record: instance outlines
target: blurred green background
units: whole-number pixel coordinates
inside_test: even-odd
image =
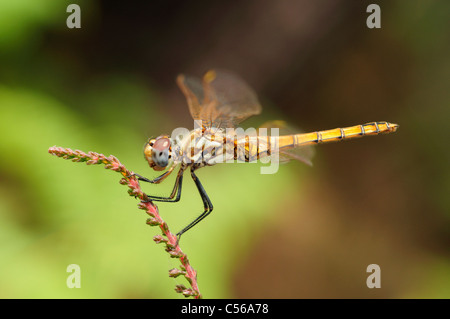
[[[248,122],[252,127],[271,119],[286,119],[306,132],[384,120],[400,124],[400,130],[394,134],[317,147],[313,168],[290,162],[273,175],[259,175],[259,164],[218,165],[197,171],[215,207],[213,214],[184,236],[180,244],[198,273],[199,290],[208,298],[450,298],[450,152],[448,147],[450,107],[450,1],[377,1],[381,8],[381,29],[366,28],[368,1],[204,1],[188,2],[154,1],[150,2],[22,0],[0,2],[0,298],[184,298],[173,291],[175,284],[188,284],[183,278],[168,278],[168,270],[179,265],[151,240],[160,230],[145,225],[146,215],[137,208],[137,200],[128,196],[118,174],[100,167],[74,163],[51,156],[47,151],[52,145],[116,155],[127,168],[148,177],[157,177],[143,159],[142,148],[148,137],[169,133],[176,127],[194,127],[184,98],[174,81],[178,72],[198,75],[215,66],[239,73],[257,91],[264,108],[263,115]],[[160,213],[175,233],[202,212],[202,204],[194,183],[186,175],[181,202],[158,204]],[[67,7],[72,2],[81,6],[81,29],[67,29]],[[381,289],[367,289],[367,265],[375,263],[381,267]],[[69,289],[66,285],[68,264],[81,266],[81,289]],[[174,183],[174,175],[161,185],[142,185],[148,194],[166,195]]]

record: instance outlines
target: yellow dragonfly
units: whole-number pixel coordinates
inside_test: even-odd
[[[269,135],[265,134],[246,134],[238,130],[237,125],[246,119],[261,112],[261,107],[255,93],[244,81],[234,74],[226,71],[207,71],[203,79],[182,75],[177,76],[177,83],[187,100],[190,112],[196,123],[194,130],[180,136],[176,134],[171,136],[163,135],[148,140],[144,147],[144,157],[155,171],[167,170],[163,174],[151,180],[135,173],[139,180],[155,184],[161,183],[179,166],[178,172],[173,190],[168,197],[148,196],[150,200],[166,202],[178,202],[180,198],[184,171],[188,168],[199,192],[204,206],[204,211],[193,221],[177,233],[177,238],[197,224],[212,212],[213,205],[204,188],[195,173],[197,169],[219,163],[238,162],[252,162],[265,158],[284,162],[294,159],[310,164],[312,153],[310,147],[312,145],[356,138],[364,136],[395,132],[399,125],[383,121],[308,133],[294,133],[289,131],[284,122],[280,121],[274,121],[266,123],[259,129],[260,133],[265,128],[277,129],[284,134]]]

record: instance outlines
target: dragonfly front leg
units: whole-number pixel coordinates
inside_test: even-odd
[[[138,180],[154,184],[157,184],[161,182],[168,176],[172,173],[173,169],[173,167],[161,175],[152,180],[151,180],[136,173],[132,173],[131,177],[132,175],[137,176]],[[130,177],[129,175],[128,177]]]
[[[197,224],[212,212],[213,208],[213,206],[206,192],[197,176],[196,176],[194,172],[196,169],[195,167],[191,167],[191,175],[197,187],[203,202],[204,206],[204,212],[188,225],[179,232],[177,234],[178,241],[179,241],[182,234],[186,232]]]
[[[171,193],[168,197],[153,196],[147,195],[148,199],[150,200],[164,202],[175,202],[179,201],[181,197],[181,193],[183,176],[184,169],[180,169],[177,175],[177,176],[174,187]]]

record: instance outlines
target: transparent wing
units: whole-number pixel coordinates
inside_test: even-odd
[[[202,125],[208,127],[214,126],[223,128],[234,127],[249,117],[261,113],[261,107],[255,93],[242,79],[230,72],[216,70],[218,71],[209,71],[204,75],[203,80],[193,77],[182,75],[178,76],[177,83],[185,96],[187,100],[192,117],[196,120],[202,120]]]
[[[204,97],[202,82],[198,78],[182,75],[177,76],[177,83],[183,94],[184,94],[188,104],[191,115],[195,121],[200,118],[201,104],[203,103]]]
[[[313,146],[309,145],[310,146],[304,146],[293,148],[289,150],[284,150],[280,151],[279,155],[279,159],[280,163],[285,163],[291,160],[295,160],[300,161],[308,165],[312,166],[312,159],[315,153]],[[290,135],[301,134],[301,131],[293,127],[288,125],[285,121],[276,120],[274,121],[268,121],[259,127],[268,129],[267,133],[270,134],[270,128],[279,128],[279,136],[286,135]]]

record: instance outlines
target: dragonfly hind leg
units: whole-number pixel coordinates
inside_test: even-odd
[[[197,176],[196,176],[194,171],[197,169],[193,166],[191,169],[191,175],[197,187],[203,202],[204,206],[204,212],[188,225],[175,235],[177,235],[178,242],[180,239],[182,234],[183,234],[193,227],[206,217],[212,212],[213,208],[213,206],[206,192]]]

